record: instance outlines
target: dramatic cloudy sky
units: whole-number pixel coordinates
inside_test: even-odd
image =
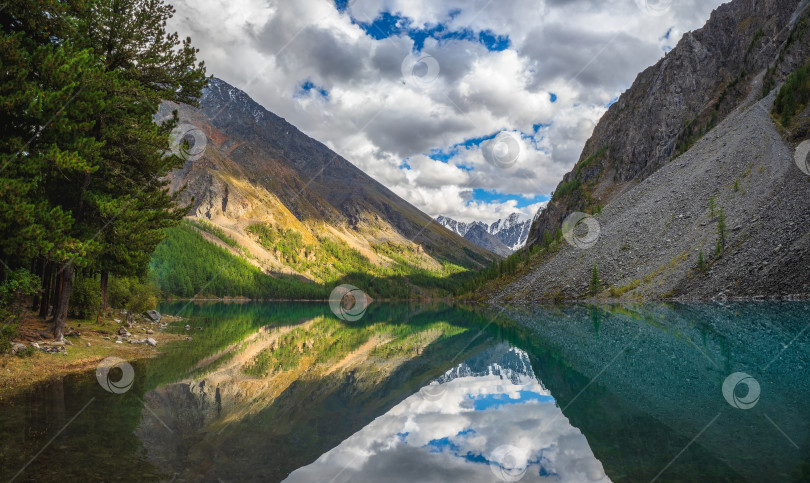
[[[630,86],[637,73],[655,62],[677,43],[684,32],[701,27],[721,0],[174,0],[177,14],[170,27],[192,38],[211,73],[246,91],[258,102],[324,143],[431,216],[442,214],[464,221],[481,220],[490,222],[515,211],[533,215],[576,161],[596,122],[615,98]]]

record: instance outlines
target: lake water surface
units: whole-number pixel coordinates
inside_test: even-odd
[[[810,473],[810,303],[608,305],[570,305],[504,311],[442,305],[372,304],[360,321],[338,320],[324,303],[218,303],[163,305],[160,312],[188,317],[190,332],[179,322],[168,329],[193,338],[169,343],[161,357],[110,370],[69,376],[0,402],[0,477],[20,481],[280,481],[302,482],[523,481],[809,481]]]

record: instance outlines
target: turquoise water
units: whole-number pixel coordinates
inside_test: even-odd
[[[440,305],[372,304],[362,319],[352,323],[336,319],[324,304],[165,304],[160,311],[188,317],[192,330],[187,333],[180,322],[169,329],[193,338],[171,343],[160,358],[132,363],[132,382],[116,392],[105,390],[94,372],[66,377],[0,402],[0,477],[17,481],[651,481],[807,481],[810,477],[810,386],[806,372],[810,362],[810,303],[783,303],[680,305],[560,306],[504,311]],[[102,381],[118,382],[125,373],[115,368]]]

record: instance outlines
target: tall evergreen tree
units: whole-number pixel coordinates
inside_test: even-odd
[[[98,267],[101,273],[102,299],[106,307],[108,274],[121,275],[141,275],[146,271],[150,255],[162,238],[164,228],[176,224],[187,210],[177,206],[177,195],[169,195],[167,176],[172,170],[182,166],[184,159],[169,154],[169,137],[178,120],[175,111],[161,124],[153,122],[163,102],[170,101],[194,104],[206,81],[204,66],[196,61],[196,51],[188,38],[181,42],[176,33],[166,33],[166,23],[174,13],[174,9],[160,0],[116,0],[95,3],[82,27],[87,46],[94,49],[109,76],[108,96],[117,101],[108,112],[100,114],[97,125],[99,138],[106,141],[102,155],[105,162],[100,173],[93,182],[103,194],[98,199],[98,219],[101,231],[102,251]]]
[[[93,133],[103,144],[100,170],[86,174],[81,182],[82,196],[88,203],[80,206],[79,214],[92,225],[100,245],[98,267],[102,273],[102,288],[106,290],[107,273],[126,275],[144,273],[151,253],[163,237],[163,228],[178,223],[187,209],[176,205],[178,196],[170,194],[166,176],[185,162],[170,151],[170,136],[178,120],[176,110],[163,123],[154,122],[165,101],[195,104],[206,82],[204,65],[196,60],[196,51],[188,38],[180,42],[177,33],[166,33],[166,23],[176,11],[161,0],[114,0],[93,2],[78,23],[78,38],[82,46],[93,50],[104,73],[105,108],[97,113]],[[66,319],[68,294],[63,294],[55,320],[55,335],[60,337]],[[72,268],[68,265],[65,280],[70,281]],[[70,290],[69,282],[62,289]]]
[[[98,111],[102,102],[98,86],[100,72],[91,51],[79,47],[69,39],[72,29],[71,10],[62,2],[28,0],[8,3],[0,12],[0,63],[3,67],[3,76],[0,82],[0,216],[0,252],[5,263],[3,270],[10,266],[31,266],[30,259],[36,257],[64,262],[85,263],[93,247],[82,243],[74,234],[75,218],[70,206],[64,204],[47,188],[51,185],[67,186],[76,175],[97,171],[101,144],[92,134],[94,112]],[[82,11],[78,3],[72,11]]]
[[[177,205],[177,197],[169,192],[166,175],[184,162],[179,156],[169,155],[170,135],[178,120],[174,111],[164,123],[154,122],[164,101],[194,103],[206,81],[204,66],[196,61],[196,51],[188,40],[166,32],[166,23],[175,10],[160,0],[67,1],[28,0],[11,2],[0,10],[0,62],[4,69],[0,86],[0,192],[0,257],[6,265],[32,266],[31,258],[40,257],[56,266],[54,334],[57,339],[62,339],[75,270],[88,265],[91,270],[124,274],[143,273],[165,227],[177,223],[185,210]]]
[[[590,289],[591,295],[598,295],[601,290],[602,285],[598,269],[596,262],[593,263],[592,273],[590,285]]]

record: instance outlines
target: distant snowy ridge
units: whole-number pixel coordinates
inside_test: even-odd
[[[468,223],[460,222],[445,216],[440,216],[436,218],[436,222],[465,238],[473,227],[479,226],[499,240],[513,252],[519,249],[525,245],[532,223],[537,216],[536,213],[533,218],[528,218],[525,214],[516,212],[504,219],[500,219],[489,225],[480,221],[475,221]]]
[[[473,377],[496,376],[505,381],[509,381],[516,385],[540,384],[535,375],[528,354],[520,349],[502,343],[487,350],[475,357],[449,370],[436,380],[441,384],[448,382],[461,377]]]

